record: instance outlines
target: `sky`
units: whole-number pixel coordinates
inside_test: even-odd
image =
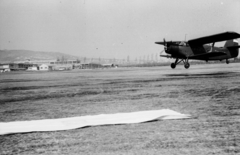
[[[153,43],[157,41],[162,41],[164,37],[167,41],[171,40],[178,41],[187,40],[210,35],[227,31],[234,31],[240,33],[240,1],[238,0],[178,0],[0,0],[0,49],[14,50],[19,49],[24,50],[60,52],[82,57],[97,58],[106,58],[125,59],[129,56],[132,59],[158,54],[163,50],[163,46]]]

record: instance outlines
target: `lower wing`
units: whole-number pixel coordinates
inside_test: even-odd
[[[174,58],[170,55],[160,55],[161,57],[172,58]]]
[[[210,53],[200,54],[188,57],[190,59],[208,59],[212,57],[221,56],[228,55],[226,53],[220,52],[212,52]]]

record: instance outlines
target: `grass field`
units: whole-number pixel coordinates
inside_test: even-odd
[[[0,154],[105,154],[185,154],[198,154],[202,155],[211,154],[240,154],[240,68],[240,64],[218,64],[214,65],[192,65],[190,69],[186,70],[183,66],[179,66],[173,71],[169,66],[163,67],[141,68],[125,68],[98,70],[77,70],[57,72],[15,72],[0,74],[0,122],[32,120],[58,118],[122,112],[131,112],[145,110],[170,109],[185,114],[191,114],[193,118],[182,120],[171,120],[157,121],[139,124],[119,125],[97,126],[65,131],[51,132],[35,132],[31,133],[6,135],[0,136]]]

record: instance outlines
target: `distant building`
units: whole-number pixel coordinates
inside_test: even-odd
[[[69,64],[62,65],[60,64],[58,65],[53,65],[49,66],[50,68],[50,70],[69,70],[73,69],[73,65]]]
[[[41,64],[40,66],[39,64],[39,70],[42,71],[48,71],[49,70],[49,66],[45,64]]]
[[[36,66],[31,66],[33,67],[28,67],[27,71],[37,71],[38,69],[38,67]]]
[[[118,65],[114,64],[102,64],[102,68],[118,68]]]
[[[0,64],[0,72],[10,72],[10,65],[8,64]]]
[[[28,63],[10,63],[9,65],[11,70],[16,71],[22,70],[26,70],[30,67],[37,66],[36,64]]]

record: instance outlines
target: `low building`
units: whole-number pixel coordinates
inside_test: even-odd
[[[31,66],[33,67],[28,67],[27,71],[37,71],[38,69],[38,67],[36,66]]]
[[[0,64],[0,72],[10,72],[10,65],[8,64]]]
[[[69,64],[71,65],[67,64],[65,65],[53,65],[49,66],[51,67],[51,70],[69,70],[73,69],[73,65]]]
[[[102,64],[102,68],[118,68],[118,65],[114,64]]]
[[[49,66],[45,64],[41,64],[40,66],[39,64],[39,70],[42,71],[48,71],[49,70]]]
[[[30,67],[37,66],[36,64],[28,63],[10,63],[9,66],[10,64],[10,69],[13,71],[17,71],[26,70]]]

